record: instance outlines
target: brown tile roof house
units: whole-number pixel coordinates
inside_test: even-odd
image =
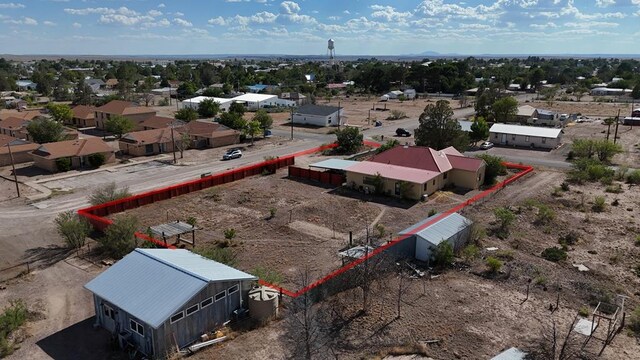
[[[119,100],[113,100],[106,104],[95,109],[95,115],[96,127],[100,129],[104,129],[104,122],[109,119],[113,115],[123,116],[133,121],[137,128],[138,124],[150,117],[156,115],[156,111],[151,108],[139,106],[131,102]]]
[[[11,157],[9,153],[9,143],[10,145],[14,163],[17,164],[33,161],[30,153],[39,147],[39,145],[9,136],[0,134],[0,166],[7,166],[11,164]]]
[[[158,116],[154,115],[149,117],[143,121],[138,124],[138,130],[147,130],[164,128],[169,126],[173,124],[175,126],[181,126],[185,124],[183,121],[172,118]]]
[[[480,159],[466,157],[452,147],[437,151],[428,147],[408,146],[398,146],[376,155],[369,160],[347,168],[347,182],[358,188],[368,187],[372,192],[374,181],[372,177],[378,172],[383,179],[385,193],[417,199],[431,194],[447,186],[452,186],[469,189],[478,189],[484,180],[485,162]],[[383,170],[387,171],[387,176],[383,175]],[[389,169],[381,168],[382,165],[389,167]],[[401,183],[405,183],[409,186],[403,187]],[[406,194],[400,193],[406,190]]]
[[[44,115],[39,110],[19,111],[12,110],[8,110],[6,111],[0,111],[0,120],[3,120],[10,117],[21,118],[21,119],[30,120],[34,119],[36,117]]]
[[[30,121],[23,118],[15,117],[8,117],[1,121],[0,122],[0,134],[1,134],[17,138],[25,139],[27,135],[26,127]]]
[[[71,123],[80,127],[91,127],[95,126],[95,107],[91,106],[82,105],[78,105],[72,109],[73,117]]]
[[[117,79],[113,78],[105,81],[105,86],[108,88],[114,88],[118,85],[119,81]]]
[[[235,144],[239,142],[240,138],[240,132],[229,128],[223,125],[217,123],[206,121],[200,121],[196,120],[188,123],[182,127],[175,129],[181,133],[188,133],[192,140],[191,147],[196,148],[217,147]]]
[[[93,154],[102,153],[105,157],[105,163],[111,163],[115,161],[115,152],[108,144],[101,139],[92,137],[93,138],[71,140],[52,143],[41,144],[32,154],[34,165],[43,169],[53,172],[57,172],[56,160],[62,158],[70,158],[72,163],[71,165],[73,169],[88,166],[88,157]]]
[[[171,132],[171,128],[166,127],[164,128],[147,130],[128,133],[123,136],[119,141],[119,147],[123,154],[126,154],[134,156],[145,156],[174,151]],[[174,139],[179,140],[180,135],[174,128]]]

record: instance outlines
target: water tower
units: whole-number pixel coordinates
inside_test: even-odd
[[[333,65],[334,63],[335,51],[335,43],[333,39],[329,39],[328,42],[328,47],[327,51],[328,51],[330,65]]]

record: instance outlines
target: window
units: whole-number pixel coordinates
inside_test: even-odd
[[[445,172],[443,175],[443,179],[445,179],[446,180],[448,176],[448,172]]]
[[[170,319],[170,323],[172,323],[172,324],[184,318],[184,312],[181,311],[173,315]]]
[[[188,316],[198,311],[199,309],[199,304],[196,304],[186,309],[186,316]]]
[[[213,298],[211,297],[209,298],[204,300],[200,303],[200,307],[203,308],[204,308],[212,304],[213,302]]]
[[[436,181],[434,178],[433,183],[434,187],[436,185]]]
[[[498,135],[496,132],[494,135],[495,140],[496,139],[498,139]]]
[[[512,140],[516,141],[514,140],[516,140],[516,135],[512,135]]]
[[[544,145],[546,142],[546,138],[541,138],[541,141]]]
[[[529,142],[530,138],[529,136],[525,136],[525,142]]]
[[[154,145],[152,144],[146,144],[145,147],[145,153],[148,154],[153,153],[154,151]]]
[[[424,186],[424,191],[426,192],[427,191],[428,183],[425,183]]]
[[[235,285],[231,287],[228,290],[228,295],[230,295],[237,292],[239,290],[239,286],[237,285]]]
[[[103,305],[103,311],[105,316],[111,319],[115,320],[115,313],[113,309],[109,306],[107,305]]]
[[[363,178],[363,184],[368,185],[376,186],[375,185],[376,183],[375,178],[366,176],[364,177]]]
[[[215,300],[216,302],[221,300],[224,299],[225,295],[225,291],[223,291],[215,295]]]
[[[130,319],[130,329],[135,332],[142,336],[144,336],[144,330],[143,326],[139,323],[132,319]]]

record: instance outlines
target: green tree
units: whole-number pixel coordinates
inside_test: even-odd
[[[222,89],[218,88],[210,88],[212,87],[205,89],[203,93],[202,94],[203,96],[212,97],[220,97],[224,95],[224,91]]]
[[[260,123],[257,121],[249,121],[244,129],[245,134],[251,138],[251,145],[253,145],[255,136],[260,133]]]
[[[76,87],[74,91],[74,97],[73,104],[80,105],[92,105],[92,97],[93,93],[91,87],[82,81],[80,81]]]
[[[85,219],[78,216],[76,212],[72,211],[67,211],[59,214],[55,219],[57,232],[63,237],[67,245],[71,248],[81,248],[85,243],[86,238],[89,234],[91,230],[91,226]]]
[[[197,111],[189,107],[183,107],[183,108],[177,111],[174,116],[176,119],[188,122],[192,121],[197,119],[199,115]]]
[[[67,157],[63,157],[55,160],[56,167],[57,171],[61,172],[65,172],[70,170],[72,166],[71,158]]]
[[[111,182],[96,189],[89,197],[89,201],[93,206],[105,203],[119,199],[131,196],[129,192],[127,187],[122,188],[118,189],[115,182]]]
[[[516,218],[515,214],[512,211],[505,207],[499,207],[494,210],[494,214],[498,222],[498,228],[497,235],[502,238],[506,238],[509,233],[509,228]]]
[[[512,97],[505,97],[494,102],[491,106],[491,110],[494,118],[496,122],[501,122],[506,123],[514,121],[517,113],[518,103],[516,99]]]
[[[111,115],[111,117],[107,119],[104,123],[105,129],[109,132],[113,133],[119,139],[125,134],[131,131],[135,128],[134,122],[128,118],[118,115]]]
[[[595,152],[598,158],[602,162],[609,163],[615,155],[623,152],[621,145],[617,144],[604,140],[595,140]]]
[[[454,251],[452,245],[448,241],[444,241],[437,245],[435,251],[433,252],[432,259],[435,266],[440,267],[445,267],[449,266],[452,262],[454,258]]]
[[[229,112],[241,115],[242,117],[246,111],[246,107],[241,103],[238,102],[234,102],[230,105]]]
[[[631,97],[634,99],[640,99],[640,80],[633,88],[632,92],[631,93]]]
[[[102,153],[93,153],[95,154],[90,154],[88,157],[88,161],[91,166],[95,168],[98,168],[105,163],[105,155]]]
[[[343,154],[351,154],[356,152],[363,144],[363,134],[361,134],[358,128],[354,127],[346,127],[336,132],[337,143],[336,152]]]
[[[233,129],[237,130],[241,130],[245,128],[247,123],[245,119],[241,116],[243,115],[233,112],[226,112],[222,113],[219,119],[219,123]]]
[[[439,150],[447,147],[452,146],[460,151],[464,151],[469,143],[468,135],[462,130],[460,125],[457,120],[453,119],[453,111],[447,101],[443,100],[439,100],[434,104],[427,105],[419,118],[419,126],[415,132],[416,145],[430,147]]]
[[[107,253],[115,259],[119,259],[133,250],[136,245],[135,233],[139,225],[137,217],[126,215],[124,216],[116,217],[111,225],[107,228],[104,236],[100,240],[101,245]]]
[[[266,110],[262,109],[259,109],[255,114],[252,119],[253,121],[257,121],[260,125],[260,129],[266,130],[271,128],[273,123],[273,118],[268,114]]]
[[[183,82],[177,89],[177,93],[180,98],[184,98],[186,97],[193,96],[197,90],[197,88],[195,84],[191,82]]]
[[[56,121],[60,123],[66,123],[70,122],[73,117],[73,113],[70,107],[65,104],[60,104],[50,103],[46,106],[52,118]]]
[[[482,154],[477,157],[484,160],[486,165],[485,170],[485,174],[484,185],[490,185],[494,184],[498,176],[507,174],[506,167],[502,158],[495,156],[487,154]]]
[[[379,147],[376,151],[376,153],[381,153],[387,150],[394,148],[394,147],[399,145],[401,143],[396,139],[390,139],[384,144]]]
[[[476,117],[471,126],[471,132],[469,136],[471,141],[474,143],[485,140],[489,137],[489,127],[485,119],[481,117]]]
[[[30,137],[33,141],[40,144],[61,141],[63,138],[63,134],[64,128],[62,124],[54,120],[48,119],[43,117],[39,117],[31,121],[27,126],[27,130]]]
[[[201,118],[212,118],[216,116],[220,110],[220,104],[212,99],[206,99],[199,103],[198,109],[198,113]]]

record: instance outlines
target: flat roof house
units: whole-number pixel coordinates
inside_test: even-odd
[[[95,107],[91,106],[81,105],[76,105],[72,110],[73,116],[71,122],[71,124],[84,128],[85,127],[94,127],[96,123],[95,122]]]
[[[246,307],[249,292],[256,277],[225,265],[202,257],[185,249],[136,249],[84,286],[93,293],[96,325],[103,327],[118,337],[121,346],[132,345],[138,350],[150,357],[159,358],[164,357],[170,349],[183,348],[200,339],[201,335],[215,329],[231,319],[235,310]]]
[[[342,108],[333,106],[315,105],[310,104],[299,107],[293,114],[292,122],[296,124],[301,124],[318,126],[322,127],[329,126],[338,126],[344,124],[344,119],[340,118],[343,112]]]
[[[105,128],[105,121],[109,119],[114,115],[117,115],[125,117],[133,121],[136,126],[149,117],[156,115],[156,111],[151,108],[139,106],[131,102],[119,100],[113,100],[108,103],[95,109],[95,114],[96,128],[104,130]]]
[[[233,102],[233,99],[213,97],[202,96],[198,96],[193,98],[182,101],[183,107],[188,107],[198,111],[199,104],[203,101],[206,100],[212,100],[218,103],[221,111],[227,112]]]
[[[490,141],[500,145],[526,147],[548,149],[552,149],[557,147],[561,144],[562,134],[562,129],[556,128],[548,128],[528,126],[501,124],[494,124],[490,129]]]
[[[368,161],[359,162],[346,168],[347,183],[354,187],[366,191],[374,192],[378,174],[383,180],[381,192],[390,195],[399,196],[417,200],[447,186],[452,186],[469,189],[478,189],[484,180],[485,164],[481,159],[465,157],[454,148],[450,147],[439,151],[426,147],[412,146],[397,146],[375,156]]]
[[[519,106],[517,109],[516,118],[517,122],[522,123],[524,124],[529,122],[533,118],[537,117],[537,109],[529,105],[522,105],[524,106]]]
[[[240,143],[240,132],[229,128],[221,124],[202,120],[196,120],[188,123],[181,127],[175,129],[179,134],[187,133],[191,139],[190,147],[195,148],[209,148],[225,146]]]
[[[550,110],[542,109],[536,109],[535,116],[527,121],[527,124],[549,126],[555,126],[560,125],[560,115],[556,112]]]
[[[92,138],[72,140],[41,144],[36,150],[31,153],[35,166],[51,172],[58,171],[56,160],[63,158],[70,158],[71,162],[71,169],[81,168],[89,165],[88,158],[91,154],[102,153],[105,158],[105,163],[111,163],[115,161],[115,151],[106,143],[101,138]]]
[[[166,127],[164,128],[147,130],[127,133],[128,134],[123,135],[119,141],[119,148],[122,153],[133,156],[147,156],[174,151],[171,133],[171,128]],[[180,140],[180,134],[174,130],[174,139]]]

